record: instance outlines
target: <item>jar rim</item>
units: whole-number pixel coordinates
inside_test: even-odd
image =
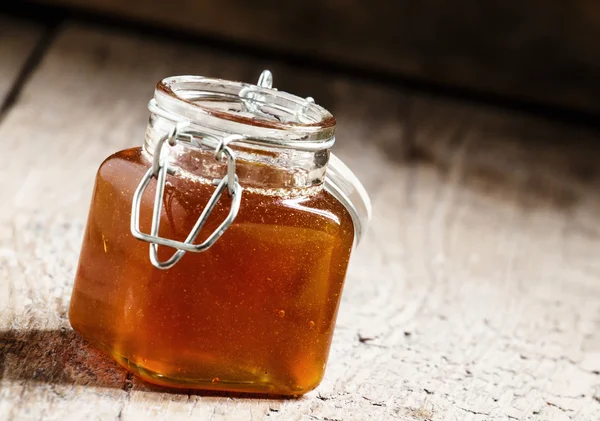
[[[193,127],[201,128],[203,133],[208,129],[224,134],[241,134],[244,138],[243,143],[305,151],[329,151],[335,140],[335,132],[336,120],[328,110],[304,98],[275,89],[245,83],[199,76],[174,76],[163,79],[157,84],[153,98],[148,105],[152,114],[160,117],[157,121],[186,122]],[[359,242],[368,225],[372,212],[369,196],[359,180],[345,164],[331,152],[324,182],[326,190],[342,203],[351,214],[355,227],[355,245]],[[299,111],[308,114],[301,116],[313,118],[311,122],[295,121],[277,121],[257,118],[250,113],[229,112],[201,105],[197,100],[213,100],[217,104],[221,94],[245,103],[246,97],[239,95],[244,88],[254,95],[250,100],[273,111],[275,105],[292,116]],[[212,92],[213,96],[197,96],[202,92]],[[263,101],[269,96],[274,101]]]
[[[334,134],[336,123],[335,117],[326,109],[306,99],[286,92],[247,83],[201,76],[183,75],[164,78],[156,85],[155,98],[159,104],[166,96],[172,100],[180,101],[190,107],[189,112],[196,115],[228,121],[232,123],[251,127],[256,130],[269,130],[271,135],[273,130],[290,133],[306,140],[326,140],[331,138]],[[282,121],[275,118],[264,118],[265,113],[242,113],[230,110],[223,110],[200,103],[190,93],[209,93],[226,98],[238,98],[242,102],[250,101],[259,105],[272,107],[291,116],[301,111],[305,121],[294,120]],[[244,98],[241,93],[245,90],[251,97]]]

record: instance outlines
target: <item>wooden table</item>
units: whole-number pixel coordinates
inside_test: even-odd
[[[4,19],[0,23],[0,101],[9,97],[0,121],[0,419],[5,420],[259,420],[600,420],[600,134],[596,130],[479,104],[461,102],[306,68],[302,69],[197,45],[177,43],[66,21],[52,35],[33,24]],[[338,117],[337,153],[355,170],[372,196],[374,214],[370,230],[351,262],[325,380],[318,389],[299,399],[284,400],[211,393],[180,393],[144,384],[85,343],[70,329],[66,314],[95,172],[100,162],[113,151],[141,144],[148,113],[146,106],[156,81],[167,75],[190,73],[252,81],[264,67],[272,68],[278,88],[314,97]],[[24,77],[21,69],[36,44],[36,52]]]

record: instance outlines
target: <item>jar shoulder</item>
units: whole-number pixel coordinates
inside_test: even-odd
[[[123,176],[130,172],[144,172],[150,165],[149,159],[143,156],[143,152],[141,147],[133,147],[116,152],[110,155],[102,161],[97,171],[97,177],[107,178],[113,176],[117,176],[119,172],[123,172],[122,176]]]
[[[287,226],[326,232],[336,236],[340,236],[353,241],[354,228],[351,216],[342,203],[324,189],[313,188],[306,189],[307,195],[297,191],[287,196],[284,189],[258,191],[254,189],[243,190],[240,209],[233,225],[246,223]],[[150,160],[145,156],[141,146],[119,151],[107,157],[97,170],[96,193],[103,196],[102,191],[110,191],[111,197],[119,196],[119,201],[125,201],[126,206],[130,204],[136,187],[151,164]],[[193,224],[216,189],[213,185],[190,178],[173,175],[168,177],[165,193],[165,205],[162,210],[170,221],[179,221],[184,225]],[[222,219],[229,210],[228,194],[223,194],[213,212],[213,220],[217,221]],[[142,201],[142,213],[149,214],[153,205],[155,187],[152,181]]]

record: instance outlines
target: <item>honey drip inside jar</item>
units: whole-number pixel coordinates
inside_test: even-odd
[[[323,375],[334,328],[336,315],[354,236],[353,220],[343,204],[320,186],[284,192],[274,189],[244,189],[240,209],[233,223],[212,247],[201,253],[188,253],[170,270],[159,270],[149,263],[148,244],[132,237],[129,226],[133,193],[150,164],[140,147],[116,153],[104,162],[98,172],[71,303],[69,318],[74,329],[91,342],[104,349],[121,364],[145,380],[165,386],[293,395],[306,393],[318,385]],[[199,179],[169,175],[166,184],[160,230],[161,236],[183,241],[192,228],[216,187]],[[231,202],[224,193],[201,232],[198,242],[215,229],[228,214]],[[142,199],[140,228],[149,233],[156,181],[152,180]],[[159,257],[166,260],[174,250],[160,246]],[[268,176],[269,168],[262,168],[262,173]]]

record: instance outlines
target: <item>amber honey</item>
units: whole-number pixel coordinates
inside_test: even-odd
[[[149,382],[174,387],[297,395],[310,391],[321,381],[329,351],[339,302],[354,236],[353,221],[344,206],[324,189],[314,187],[288,194],[252,188],[244,191],[239,213],[234,222],[211,248],[201,253],[188,253],[170,270],[158,270],[149,263],[148,244],[134,238],[129,230],[133,192],[150,164],[139,147],[115,154],[104,162],[98,172],[74,287],[69,316],[73,328],[91,342],[104,349],[123,366]],[[182,241],[190,231],[215,188],[197,179],[169,176],[166,187],[161,220],[161,236]],[[223,220],[229,211],[230,202],[224,193],[198,239],[198,243]],[[141,230],[149,233],[155,185],[153,180],[142,200]],[[159,256],[166,260],[174,251],[161,246]]]

